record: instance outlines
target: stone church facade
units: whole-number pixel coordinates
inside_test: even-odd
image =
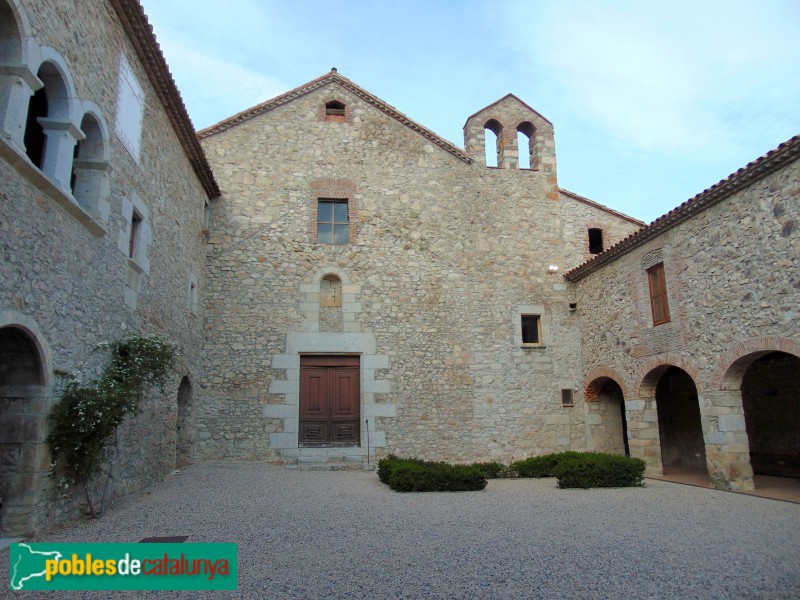
[[[719,488],[752,488],[753,471],[790,474],[800,467],[798,280],[798,137],[793,139],[648,226],[558,186],[553,124],[512,94],[466,118],[463,148],[449,142],[334,71],[196,134],[137,0],[0,0],[0,418],[0,527],[4,535],[25,535],[79,514],[80,496],[64,495],[48,477],[47,416],[61,389],[56,369],[93,379],[106,358],[95,346],[133,334],[157,334],[181,348],[181,363],[163,392],[151,392],[143,412],[124,424],[115,495],[130,494],[190,460],[267,460],[302,466],[364,466],[389,453],[462,462],[515,459],[551,451],[594,449],[643,457],[652,475],[669,468],[706,468]],[[484,145],[497,152],[496,166],[486,164]]]

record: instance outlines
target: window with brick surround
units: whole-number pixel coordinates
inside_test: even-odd
[[[604,249],[603,238],[603,233],[602,229],[598,228],[588,228],[588,236],[589,250],[590,254],[597,254],[601,253]]]
[[[340,245],[348,244],[350,240],[350,225],[347,199],[339,199],[319,198],[317,208],[317,241],[320,243]]]
[[[521,317],[522,341],[523,345],[529,345],[533,346],[537,345],[541,345],[542,336],[541,335],[541,320],[539,315],[531,315],[523,314]]]
[[[660,325],[670,321],[664,270],[664,264],[661,263],[647,269],[653,322],[654,326]]]
[[[325,103],[325,119],[330,121],[345,122],[345,104],[339,101],[336,100]]]

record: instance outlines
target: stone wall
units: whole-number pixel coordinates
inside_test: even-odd
[[[198,449],[201,456],[283,459],[365,458],[367,443],[379,455],[387,452],[456,461],[521,458],[541,452],[586,446],[583,407],[562,408],[560,390],[577,388],[582,370],[577,316],[568,307],[573,298],[560,274],[548,271],[582,262],[582,248],[564,243],[565,212],[583,223],[604,219],[632,232],[637,226],[602,209],[558,195],[552,137],[549,143],[552,170],[487,168],[432,141],[383,110],[379,100],[354,92],[348,81],[332,74],[328,84],[286,94],[293,98],[240,123],[200,137],[225,194],[216,207],[208,266],[207,332]],[[298,354],[311,351],[340,352],[348,350],[363,353],[362,399],[369,432],[357,450],[320,452],[297,448]],[[316,242],[316,202],[321,197],[349,199],[352,221],[349,245]],[[319,304],[321,279],[331,272],[344,284],[341,323]],[[544,345],[522,347],[520,315],[540,314]],[[344,103],[351,117],[343,123],[319,117],[332,99]],[[526,108],[513,98],[495,109],[505,121]]]
[[[28,506],[30,527],[10,533],[24,533],[75,514],[79,496],[63,498],[43,472],[49,467],[48,453],[43,442],[46,432],[45,416],[60,394],[59,380],[52,375],[56,369],[72,372],[86,382],[99,375],[108,355],[94,350],[97,344],[139,333],[156,334],[177,344],[182,351],[181,366],[168,383],[164,394],[151,394],[141,415],[127,421],[121,430],[121,459],[112,493],[126,494],[158,479],[175,466],[176,393],[183,374],[195,383],[202,330],[200,312],[189,309],[190,280],[198,291],[204,286],[205,238],[202,223],[206,196],[178,140],[169,120],[110,4],[104,1],[22,1],[22,12],[28,18],[34,46],[52,49],[62,56],[77,96],[71,100],[73,107],[92,105],[107,128],[108,178],[107,215],[90,214],[15,149],[6,138],[0,141],[0,225],[0,325],[19,329],[36,342],[42,357],[50,357],[45,367],[46,401],[34,431],[40,449],[36,459],[26,467],[33,478],[28,490],[37,498]],[[120,54],[124,52],[145,95],[140,157],[137,163],[114,132]],[[145,213],[141,244],[133,261],[127,257],[131,207],[136,205]],[[7,496],[2,509],[6,516],[12,504]]]
[[[585,385],[591,385],[595,372],[610,375],[629,391],[626,396],[632,452],[647,459],[653,473],[661,469],[657,413],[655,409],[656,386],[668,365],[684,370],[697,386],[708,469],[719,485],[751,486],[748,439],[744,421],[740,389],[742,376],[754,360],[772,350],[800,354],[800,331],[797,325],[800,256],[797,252],[797,216],[800,205],[800,164],[796,161],[744,187],[727,199],[704,210],[579,279],[576,290],[584,358]],[[646,269],[660,263],[664,265],[670,316],[669,323],[653,327]]]

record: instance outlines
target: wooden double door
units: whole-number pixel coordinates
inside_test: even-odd
[[[303,447],[324,446],[358,446],[360,442],[360,356],[301,356],[300,367],[300,402],[299,445]]]

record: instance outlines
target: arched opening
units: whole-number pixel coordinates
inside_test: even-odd
[[[485,149],[486,163],[487,167],[498,167],[500,164],[500,137],[502,130],[502,126],[496,119],[491,119],[485,123],[484,127],[485,139]]]
[[[741,390],[745,421],[750,448],[751,465],[755,474],[788,477],[800,477],[800,358],[784,352],[771,352],[754,360],[746,370],[742,379]]]
[[[0,538],[31,533],[34,506],[37,501],[41,475],[46,466],[39,464],[43,440],[41,421],[44,411],[44,400],[42,396],[42,385],[44,381],[42,363],[35,341],[23,330],[16,327],[2,327],[0,331]]]
[[[0,0],[0,136],[20,153],[25,154],[25,135],[28,111],[31,98],[35,90],[41,88],[42,83],[30,69],[30,65],[39,63],[38,57],[34,56],[38,48],[32,42],[29,22],[18,3]]]
[[[75,148],[70,186],[74,197],[82,207],[93,216],[102,217],[100,208],[104,205],[108,163],[106,157],[105,138],[102,126],[93,114],[86,113],[81,122],[81,129],[86,137],[78,142]]]
[[[591,382],[586,390],[587,409],[592,416],[587,416],[587,429],[593,443],[593,447],[602,451],[630,456],[623,388],[615,380],[608,377],[599,377]]]
[[[26,153],[31,162],[40,169],[43,169],[43,164],[46,140],[43,127],[38,119],[42,118],[46,118],[48,114],[48,101],[46,88],[42,87],[31,96],[29,106],[24,137],[24,141]]]
[[[329,121],[345,122],[345,111],[346,109],[345,104],[337,100],[326,102],[325,107],[325,118]]]
[[[320,313],[319,317],[320,327],[320,331],[337,332],[341,332],[343,319],[342,306],[342,283],[339,277],[333,274],[326,274],[320,282]]]
[[[674,473],[682,469],[707,471],[705,449],[697,389],[690,375],[678,367],[667,366],[658,380],[655,392],[662,460],[665,474],[671,469]]]
[[[180,468],[189,464],[191,460],[194,440],[192,425],[193,407],[192,386],[188,377],[184,375],[178,388],[177,399],[176,440],[175,467]]]
[[[44,85],[31,96],[28,108],[24,141],[28,157],[48,177],[64,191],[69,193],[72,174],[72,165],[76,142],[85,136],[71,119],[71,105],[74,101],[73,87],[62,58],[52,50],[42,52],[49,57],[40,67],[37,75]]]
[[[22,60],[21,36],[15,15],[8,3],[4,1],[0,1],[0,57],[3,65],[18,65]]]
[[[630,456],[624,398],[622,389],[618,383],[612,379],[608,379],[601,388],[598,395],[601,407],[603,407],[604,418],[609,439],[610,451]]]
[[[517,139],[519,158],[519,169],[531,169],[536,167],[534,152],[535,148],[535,127],[529,122],[523,122],[517,128]]]

